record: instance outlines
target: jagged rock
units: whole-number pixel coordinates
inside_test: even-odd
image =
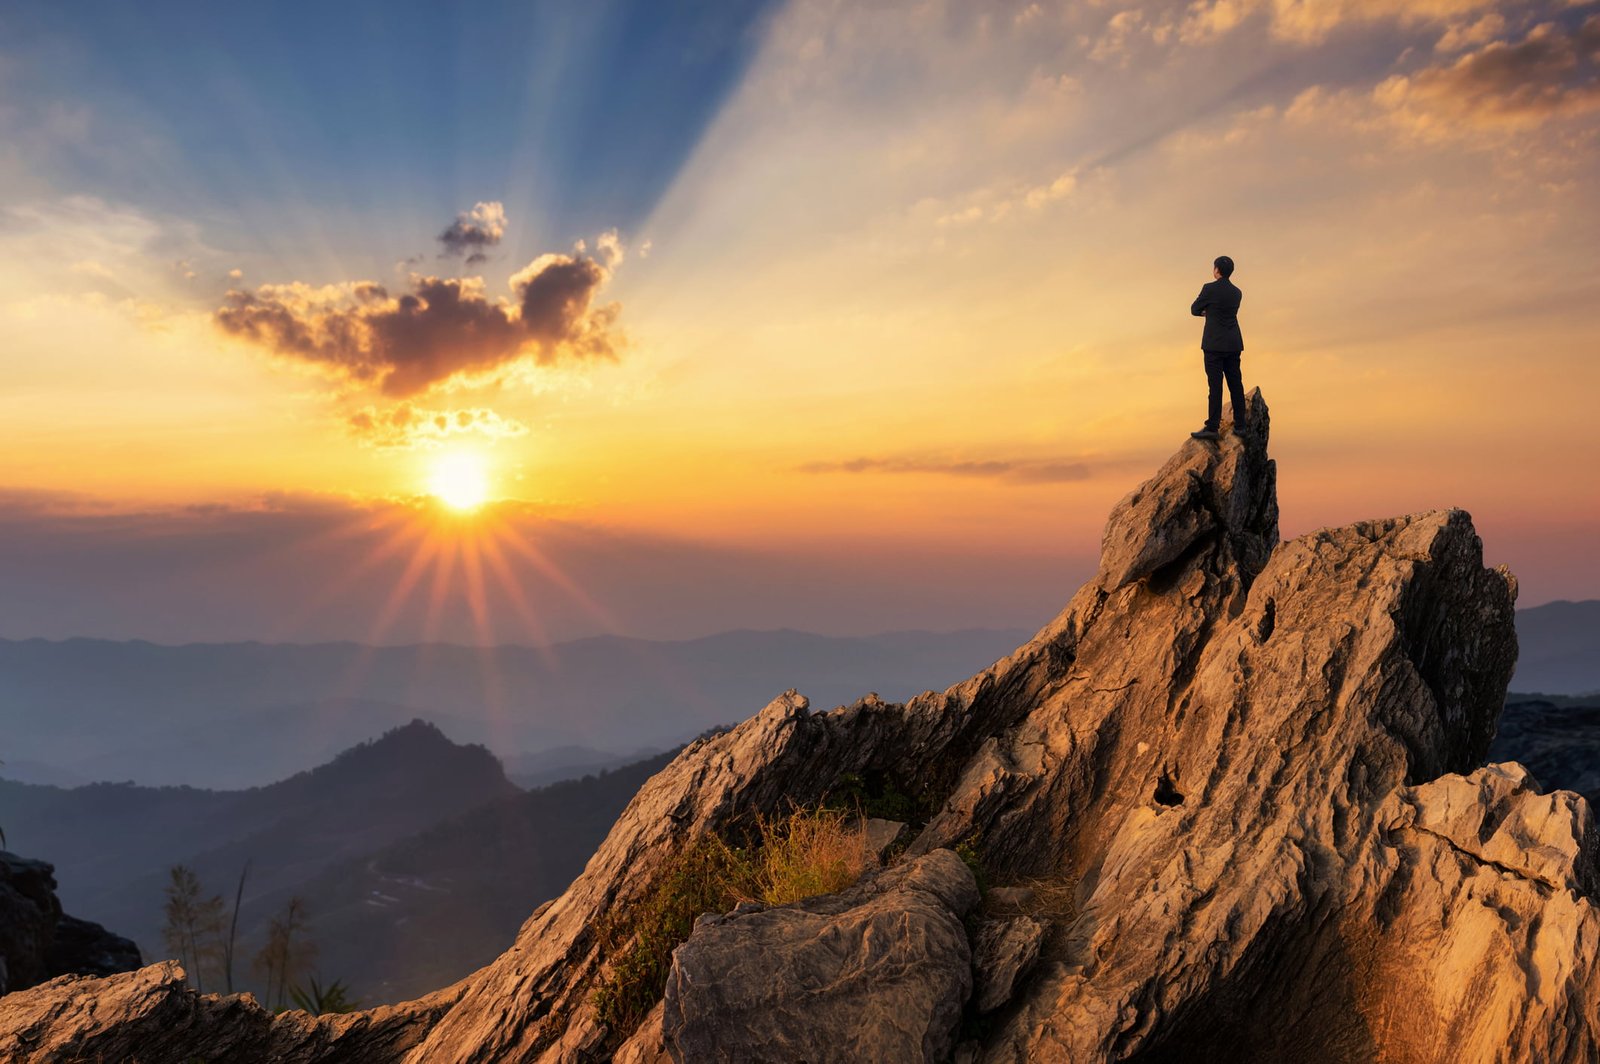
[[[1036,961],[1044,938],[1045,926],[1030,916],[984,920],[973,937],[973,964],[977,979],[972,1006],[980,1013],[992,1011],[1009,1001],[1016,985]]]
[[[98,925],[63,913],[57,896],[53,865],[0,850],[0,994],[27,988],[62,974],[108,975],[136,970],[143,961],[135,943]]]
[[[139,948],[132,940],[109,931],[100,924],[63,914],[57,923],[54,936],[46,960],[47,966],[52,975],[65,974],[104,976],[137,970],[143,963]]]
[[[675,951],[663,1001],[662,1027],[666,1043],[677,1059],[697,1062],[882,1061],[944,1061],[953,1046],[955,1032],[972,985],[970,950],[962,919],[979,902],[976,881],[962,860],[948,850],[937,850],[915,861],[869,875],[851,889],[781,907],[700,917],[689,940]]]
[[[643,787],[571,889],[528,919],[512,949],[446,995],[393,1007],[381,1022],[404,1032],[409,1063],[597,1060],[619,1045],[632,1061],[674,1058],[667,1007],[637,1032],[604,1030],[590,995],[607,962],[596,923],[645,899],[675,856],[702,837],[825,795],[844,778],[889,780],[934,808],[905,852],[909,861],[960,844],[977,849],[992,882],[1025,882],[1074,902],[982,1035],[960,1049],[985,1061],[1302,1062],[1593,1061],[1600,1053],[1600,927],[1595,894],[1595,840],[1587,805],[1569,794],[1539,795],[1515,768],[1480,769],[1515,657],[1512,577],[1487,568],[1467,514],[1440,510],[1323,530],[1279,544],[1267,405],[1254,392],[1246,436],[1190,442],[1111,514],[1100,571],[1034,639],[967,682],[896,705],[873,697],[821,714],[791,691],[730,732],[695,743]],[[27,1029],[36,1060],[61,1059],[84,1018],[60,1002],[85,986],[60,982],[0,999],[0,1044]],[[277,1018],[258,1033],[315,1049],[294,1060],[392,1061],[402,1042],[327,1042],[332,1023],[361,1024],[357,1019]],[[765,912],[709,922],[731,951]],[[187,1003],[198,1031],[215,1031],[222,1006]],[[94,1022],[115,1032],[129,1007],[109,997]]]
[[[0,850],[0,993],[32,986],[48,977],[46,958],[61,911],[56,895],[52,866],[45,862],[26,858]]]
[[[663,1015],[663,1002],[659,1001],[641,1022],[639,1028],[618,1050],[612,1059],[612,1064],[677,1064],[668,1047],[662,1025]]]
[[[127,973],[106,977],[62,976],[40,986],[0,998],[0,1059],[17,1064],[54,1064],[58,1062],[226,1060],[231,1064],[300,1064],[320,1060],[398,1060],[459,993],[459,984],[402,1007],[383,1007],[356,1014],[314,1017],[297,1010],[274,1016],[248,995],[198,994],[187,986],[182,968],[174,961],[165,961]]]
[[[1580,703],[1559,705],[1539,698],[1527,698],[1508,702],[1500,715],[1494,740],[1488,755],[1491,761],[1516,761],[1525,765],[1542,784],[1582,793],[1592,805],[1600,801],[1600,694]]]

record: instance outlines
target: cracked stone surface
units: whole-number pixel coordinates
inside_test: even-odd
[[[589,998],[606,961],[593,930],[601,915],[644,898],[672,856],[705,834],[822,797],[845,776],[888,779],[932,809],[904,853],[907,862],[961,844],[979,849],[990,883],[1023,886],[1010,903],[1043,926],[1038,956],[958,1054],[981,1061],[1322,1062],[1593,1061],[1600,1058],[1600,918],[1596,911],[1597,843],[1588,803],[1566,792],[1541,793],[1519,765],[1482,766],[1516,655],[1511,574],[1486,567],[1468,514],[1447,509],[1329,528],[1279,543],[1268,407],[1254,391],[1248,436],[1188,442],[1110,515],[1099,573],[1028,644],[962,684],[895,704],[872,697],[820,714],[790,691],[731,732],[695,743],[644,787],[567,893],[532,914],[508,952],[461,983],[421,1001],[341,1018],[273,1018],[173,991],[190,1045],[210,1045],[248,1026],[256,1046],[293,1048],[296,1060],[447,1062],[604,1060],[617,1044],[624,1060],[680,1060],[683,1051],[662,1038],[663,1007],[636,1032],[605,1031]],[[51,984],[0,999],[0,1054],[27,1061],[68,1060],[66,1046],[139,1045],[139,1018],[104,980],[105,1005],[90,1016],[69,1002],[95,991],[92,980]],[[738,951],[737,919],[720,949]]]

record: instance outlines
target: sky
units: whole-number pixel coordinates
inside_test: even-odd
[[[679,639],[734,628],[792,627],[837,634],[1042,624],[1093,571],[1105,515],[1205,417],[1199,329],[1187,309],[1219,253],[1237,260],[1246,383],[1268,397],[1285,537],[1351,521],[1456,505],[1473,513],[1488,563],[1511,566],[1523,604],[1600,597],[1600,450],[1593,423],[1600,389],[1600,3],[1334,0],[646,3],[235,5],[8,2],[0,23],[0,637],[535,642],[606,632]]]

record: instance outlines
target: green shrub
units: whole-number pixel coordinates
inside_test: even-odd
[[[715,836],[708,836],[676,855],[641,904],[609,913],[598,928],[600,947],[610,962],[609,969],[592,997],[599,1020],[614,1032],[630,1032],[661,996],[673,950],[690,935],[695,918],[704,913],[725,911],[738,903],[733,884],[749,882],[748,858]]]

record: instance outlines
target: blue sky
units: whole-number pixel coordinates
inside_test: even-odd
[[[499,200],[518,223],[506,250],[511,261],[610,227],[630,228],[646,216],[742,72],[759,40],[767,0],[672,5],[639,0],[472,4],[159,2],[24,2],[0,13],[0,34],[11,68],[5,81],[7,103],[37,113],[81,108],[94,115],[89,144],[62,149],[49,167],[72,190],[200,220],[210,241],[243,248],[305,236],[305,221],[367,230],[362,246],[379,259],[424,248],[460,209],[480,200]],[[315,215],[286,213],[314,202]]]

